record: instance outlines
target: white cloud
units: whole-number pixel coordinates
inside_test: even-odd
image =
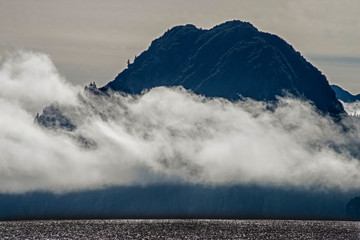
[[[342,124],[335,124],[331,119],[319,115],[309,103],[290,98],[279,99],[278,106],[272,111],[268,110],[265,103],[249,100],[232,103],[223,99],[208,99],[191,93],[181,88],[155,88],[139,96],[123,96],[115,93],[110,96],[96,96],[70,86],[59,76],[49,58],[44,55],[26,52],[4,61],[0,73],[0,82],[9,85],[12,80],[15,87],[6,87],[10,94],[1,90],[0,101],[0,110],[2,114],[0,118],[0,192],[20,192],[34,190],[69,191],[79,189],[97,188],[108,185],[152,184],[176,181],[205,184],[242,184],[253,183],[262,185],[327,188],[356,189],[360,188],[359,143],[360,124],[356,118],[345,119]],[[78,127],[73,131],[43,128],[34,123],[34,115],[32,111],[41,105],[45,107],[53,101],[48,91],[59,91],[52,96],[58,102],[57,106],[68,119]],[[33,87],[28,87],[26,76],[31,76]],[[90,144],[86,145],[84,139]]]
[[[354,116],[360,116],[360,101],[355,101],[357,102],[350,103],[342,102],[343,105],[345,110],[349,115]]]
[[[34,112],[39,111],[45,106],[55,101],[58,101],[64,103],[74,103],[76,99],[76,95],[74,95],[75,87],[65,82],[65,80],[61,77],[50,59],[47,55],[26,51],[20,51],[13,54],[11,54],[1,59],[0,78],[1,82],[0,97],[8,100],[14,103],[19,104],[21,108]]]

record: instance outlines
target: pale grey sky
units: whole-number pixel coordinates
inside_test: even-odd
[[[109,0],[105,1],[95,0],[65,0],[59,1],[37,0],[0,0],[0,55],[20,49],[39,51],[50,55],[60,73],[73,83],[83,85],[95,81],[100,86],[111,80],[126,67],[127,58],[131,60],[149,46],[152,40],[160,36],[168,29],[176,25],[191,23],[202,28],[209,28],[227,20],[238,19],[251,22],[260,30],[279,35],[291,44],[324,73],[332,84],[338,84],[353,93],[360,93],[360,1],[356,0],[297,0],[279,0],[275,1],[263,0],[184,0],[180,1],[170,0]]]

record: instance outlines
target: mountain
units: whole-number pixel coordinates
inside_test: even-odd
[[[116,78],[100,89],[103,91],[110,90],[134,94],[138,94],[145,90],[158,86],[174,86],[181,85],[195,93],[211,97],[221,97],[231,100],[236,100],[242,97],[248,97],[256,100],[275,101],[277,96],[282,96],[289,94],[312,101],[321,112],[332,115],[344,114],[344,110],[341,104],[337,99],[326,78],[321,72],[308,62],[290,45],[278,36],[260,31],[249,23],[235,20],[223,23],[208,30],[199,29],[192,25],[178,26],[169,30],[161,37],[153,41],[148,49],[135,58],[134,63],[129,63],[127,68],[120,73]]]
[[[237,100],[247,96],[256,100],[276,101],[278,96],[290,94],[313,102],[320,112],[334,116],[339,116],[345,112],[323,74],[308,62],[286,42],[277,36],[259,31],[249,23],[238,21],[230,21],[208,30],[199,29],[192,25],[178,26],[169,30],[161,37],[153,41],[148,49],[141,54],[111,82],[99,89],[93,83],[86,87],[86,98],[79,94],[79,100],[90,113],[106,120],[107,116],[103,112],[112,112],[112,107],[98,108],[91,101],[97,102],[100,106],[106,106],[106,102],[113,96],[106,91],[118,91],[130,94],[139,94],[143,91],[158,86],[175,86],[180,85],[196,93],[211,97],[221,97],[231,100]],[[20,194],[0,194],[0,220],[47,218],[122,218],[126,217],[137,218],[155,217],[178,218],[234,218],[345,219],[353,219],[353,213],[346,210],[347,203],[358,193],[341,191],[319,191],[299,188],[260,186],[255,184],[201,185],[173,183],[165,184],[149,184],[145,186],[115,186],[107,188],[59,194],[39,191]],[[48,129],[63,130],[60,134],[66,134],[85,150],[96,150],[97,143],[76,130],[78,118],[71,118],[72,109],[63,112],[60,105],[55,103],[44,109],[42,114],[35,118],[36,123]]]
[[[351,103],[352,102],[359,101],[360,99],[360,94],[356,95],[353,95],[347,91],[336,85],[331,85],[331,87],[335,93],[337,98],[342,101],[345,102]]]

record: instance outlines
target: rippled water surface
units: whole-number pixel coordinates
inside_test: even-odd
[[[356,222],[326,221],[300,221],[278,220],[73,220],[63,221],[26,221],[0,222],[0,238],[3,239],[360,239],[360,224]]]

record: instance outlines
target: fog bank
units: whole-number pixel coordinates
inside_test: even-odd
[[[93,94],[91,90],[84,90],[67,82],[58,72],[48,56],[31,52],[19,52],[2,58],[0,73],[0,153],[0,192],[22,192],[34,190],[48,190],[56,192],[98,188],[113,185],[144,185],[160,183],[192,183],[209,185],[252,184],[325,190],[331,188],[346,190],[360,188],[359,143],[360,123],[357,117],[350,117],[337,124],[330,118],[319,114],[309,102],[289,97],[280,99],[275,107],[262,102],[245,99],[234,103],[220,98],[207,98],[196,95],[180,87],[168,88],[162,87],[154,88],[137,96],[132,96],[115,93],[107,95]],[[34,120],[37,113],[41,113],[44,107],[44,115],[55,117],[46,128]],[[346,111],[356,106],[345,105]]]

